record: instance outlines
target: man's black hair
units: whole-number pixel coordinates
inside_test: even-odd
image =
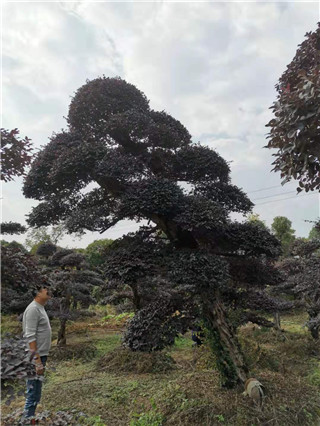
[[[33,298],[34,297],[36,297],[39,292],[43,289],[47,289],[50,290],[50,285],[47,280],[43,280],[42,282],[33,286],[32,290],[31,290]]]

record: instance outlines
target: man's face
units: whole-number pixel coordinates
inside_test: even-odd
[[[46,288],[42,288],[38,293],[38,297],[39,297],[43,304],[47,303],[47,301],[51,298],[51,294],[50,290]]]

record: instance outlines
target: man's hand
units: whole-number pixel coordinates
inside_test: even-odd
[[[32,351],[34,361],[35,361],[36,374],[39,375],[43,375],[44,373],[44,367],[41,361],[41,359],[40,355],[37,351],[37,348],[36,341],[31,341],[33,342],[29,342],[29,346],[31,351]]]
[[[43,375],[44,373],[44,367],[42,363],[36,363],[36,374],[39,375]]]

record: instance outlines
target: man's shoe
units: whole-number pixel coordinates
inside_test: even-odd
[[[40,422],[34,418],[28,418],[23,416],[20,420],[18,424],[18,426],[25,426],[36,425]]]

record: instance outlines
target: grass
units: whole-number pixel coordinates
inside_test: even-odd
[[[319,390],[320,393],[320,361],[315,361],[314,364],[314,366],[312,367],[310,372],[307,378],[310,384],[317,387]]]
[[[22,322],[18,321],[17,316],[18,315],[8,315],[2,314],[1,317],[1,336],[3,336],[7,333],[20,334],[22,333]]]
[[[107,318],[102,321],[107,323],[105,328],[98,326],[106,315],[102,311],[98,316],[72,325],[71,333],[67,338],[70,347],[94,345],[96,351],[90,359],[73,358],[68,360],[50,361],[56,368],[55,372],[49,369],[43,393],[41,410],[68,411],[72,409],[85,412],[87,416],[80,419],[77,424],[96,426],[135,426],[186,425],[190,426],[221,425],[274,425],[281,426],[306,425],[314,426],[320,423],[320,359],[319,346],[313,341],[302,327],[306,315],[299,313],[282,317],[282,326],[286,329],[285,338],[271,330],[242,328],[239,333],[239,338],[250,367],[251,375],[256,377],[264,384],[266,395],[263,410],[258,410],[251,401],[242,395],[242,389],[224,390],[220,388],[218,374],[214,367],[215,359],[205,346],[198,348],[193,348],[190,333],[176,340],[175,345],[162,355],[175,361],[174,368],[169,370],[158,368],[161,361],[157,356],[152,359],[152,370],[146,370],[140,367],[148,358],[143,359],[140,354],[128,355],[121,348],[121,322],[118,332],[111,331]],[[3,406],[3,415],[23,405],[23,398],[20,398],[9,407]],[[7,326],[13,324],[8,320]],[[114,327],[114,316],[111,320]]]
[[[95,345],[97,349],[97,357],[99,357],[110,352],[121,345],[121,335],[119,334],[109,334],[107,340],[105,337],[101,339],[97,339],[95,343]]]

